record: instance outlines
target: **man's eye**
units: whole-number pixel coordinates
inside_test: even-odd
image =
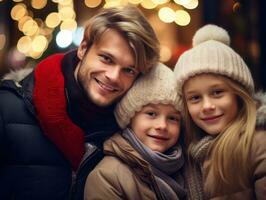
[[[131,68],[124,68],[124,72],[131,75],[135,76],[137,73],[137,71],[135,69]]]
[[[109,57],[105,55],[100,55],[101,60],[106,63],[112,63],[112,59]]]

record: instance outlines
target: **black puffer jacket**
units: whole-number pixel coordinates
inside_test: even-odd
[[[3,81],[0,88],[0,200],[63,200],[68,198],[71,185],[72,173],[70,164],[56,147],[42,132],[36,119],[33,106],[31,102],[32,91],[34,82],[33,72],[21,83],[22,87],[17,87],[13,81]]]

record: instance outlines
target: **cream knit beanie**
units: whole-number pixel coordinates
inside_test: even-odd
[[[117,121],[119,125],[122,129],[126,127],[130,122],[131,118],[134,117],[135,113],[141,110],[143,106],[151,103],[156,104],[162,103],[163,104],[171,104],[179,111],[181,107],[180,104],[180,100],[178,96],[175,77],[173,71],[162,63],[159,63],[150,70],[147,74],[143,75],[136,80],[133,85],[117,105],[114,112]]]
[[[230,38],[226,30],[218,26],[209,24],[204,26],[198,30],[195,34],[193,38],[193,48],[187,51],[181,55],[175,67],[174,72],[178,82],[178,91],[181,92],[184,83],[191,77],[197,74],[206,73],[211,73],[223,75],[238,82],[244,86],[250,93],[254,93],[254,83],[249,69],[243,60],[230,46]]]

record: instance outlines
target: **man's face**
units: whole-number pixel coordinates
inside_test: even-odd
[[[103,33],[103,34],[99,41],[88,48],[86,41],[82,41],[77,53],[80,60],[75,72],[76,77],[78,81],[90,100],[97,105],[103,107],[111,104],[122,96],[132,85],[139,73],[135,65],[135,56],[129,44],[121,34],[117,30],[109,29]]]

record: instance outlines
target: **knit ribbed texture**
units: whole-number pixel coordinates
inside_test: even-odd
[[[175,67],[174,72],[177,78],[178,82],[178,90],[181,92],[182,87],[186,80],[193,76],[197,74],[206,73],[212,73],[216,74],[223,75],[238,82],[246,88],[250,93],[254,93],[254,83],[249,69],[242,58],[230,47],[230,38],[227,32],[222,28],[215,25],[206,25],[199,29],[196,33],[193,38],[193,48],[187,51],[181,55]]]
[[[180,99],[177,93],[177,88],[174,75],[172,70],[160,62],[158,65],[153,67],[147,74],[143,75],[136,80],[134,84],[124,97],[121,100],[117,105],[115,111],[115,116],[117,121],[119,125],[122,129],[126,127],[130,122],[131,118],[135,115],[136,112],[140,111],[143,106],[150,104],[160,104],[158,103],[166,104],[170,104],[174,106],[177,110],[181,109],[180,103]]]

